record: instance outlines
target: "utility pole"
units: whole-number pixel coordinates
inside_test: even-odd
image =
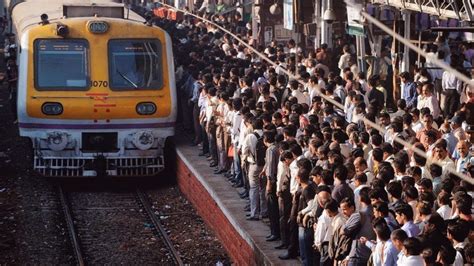
[[[394,101],[397,101],[400,97],[400,86],[398,77],[400,72],[399,67],[399,42],[395,39],[393,39],[392,43],[391,52],[392,56],[393,78],[393,97]],[[394,14],[394,18],[392,28],[394,32],[398,32],[399,27],[398,22],[399,24],[399,12],[395,10]]]

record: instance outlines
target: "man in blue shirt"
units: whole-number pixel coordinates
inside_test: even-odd
[[[404,204],[399,206],[395,209],[396,219],[399,224],[402,225],[401,229],[407,233],[408,237],[417,237],[420,232],[420,230],[418,226],[413,223],[413,216],[414,216],[412,207],[408,204]]]
[[[402,72],[400,75],[401,80],[404,85],[403,86],[403,93],[402,98],[406,101],[407,109],[410,109],[417,106],[417,98],[416,85],[412,80],[410,75],[409,72]]]

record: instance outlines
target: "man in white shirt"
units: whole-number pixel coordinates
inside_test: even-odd
[[[350,47],[347,45],[346,44],[343,48],[343,55],[341,55],[341,56],[338,63],[338,67],[340,70],[340,75],[343,79],[344,77],[344,69],[349,67],[351,65],[349,65],[351,58]]]
[[[449,206],[450,202],[450,194],[444,191],[442,191],[438,194],[437,201],[439,207],[436,212],[445,220],[446,220],[450,219],[452,211],[451,207]]]
[[[440,139],[435,143],[433,151],[433,158],[441,163],[443,170],[442,179],[444,179],[448,177],[449,173],[448,168],[454,170],[455,168],[454,162],[449,158],[447,150],[447,143],[445,139]]]
[[[301,149],[301,146],[297,145],[293,145],[290,149],[296,159],[291,163],[289,167],[290,173],[290,193],[294,196],[298,189],[298,184],[296,180],[296,177],[299,170],[297,163],[300,159],[304,158],[304,156]]]
[[[413,109],[410,114],[412,115],[412,123],[411,127],[414,132],[417,133],[423,129],[423,124],[420,119],[420,111],[417,109]]]
[[[346,222],[347,218],[343,214],[338,211],[338,203],[333,199],[331,199],[322,206],[324,210],[321,215],[317,220],[317,224],[315,224],[314,241],[314,245],[319,251],[321,255],[321,265],[329,265],[330,258],[328,252],[329,242],[332,237],[339,228]]]
[[[444,117],[451,118],[458,109],[460,102],[460,94],[462,91],[462,81],[457,78],[452,72],[444,71],[442,78],[442,85],[443,93],[445,96],[445,100],[444,105],[440,105],[443,107]],[[451,66],[456,68],[456,65],[452,63]]]
[[[289,244],[289,227],[288,222],[290,214],[291,208],[291,195],[289,191],[289,165],[293,162],[294,158],[290,151],[281,151],[281,157],[280,161],[278,165],[277,174],[277,192],[279,209],[280,221],[280,227],[281,245],[277,246],[276,249],[286,249]]]
[[[208,100],[205,111],[206,123],[206,130],[208,138],[209,146],[209,151],[211,158],[211,162],[210,167],[214,167],[217,166],[218,159],[217,156],[217,146],[215,130],[216,124],[214,117],[216,109],[219,103],[219,101],[216,95],[216,88],[209,88],[207,95]]]
[[[233,160],[234,173],[233,180],[235,184],[235,187],[239,187],[243,186],[243,178],[242,173],[240,156],[238,151],[240,131],[240,128],[242,120],[242,115],[240,111],[242,107],[242,103],[240,98],[235,98],[237,99],[233,99],[232,104],[233,111],[232,120],[230,128],[231,141],[234,148],[234,156]]]
[[[203,147],[202,148],[202,152],[198,155],[201,156],[207,156],[209,153],[209,146],[208,137],[206,131],[206,109],[209,101],[207,95],[208,88],[204,87],[203,87],[199,95],[198,103],[199,111],[199,120],[201,131],[202,143]]]
[[[422,248],[422,247],[421,243],[419,239],[415,237],[410,237],[404,241],[403,244],[404,247],[403,252],[405,256],[403,260],[403,264],[398,263],[398,265],[409,266],[417,266],[424,265],[424,261],[420,254],[421,254]]]
[[[373,265],[384,266],[393,266],[397,265],[398,255],[398,251],[395,247],[390,239],[390,228],[382,217],[376,218],[373,222],[373,228],[376,234],[377,238],[376,244],[374,241],[368,241],[367,238],[363,237],[359,240],[372,250]]]
[[[259,220],[260,213],[262,210],[261,206],[263,203],[260,199],[260,193],[264,191],[260,185],[259,179],[259,175],[264,167],[257,164],[257,141],[263,134],[262,128],[263,124],[262,120],[258,118],[254,118],[251,125],[249,125],[249,129],[254,130],[249,134],[247,135],[244,141],[245,145],[242,151],[243,157],[245,157],[249,166],[248,172],[249,182],[250,216],[246,219],[254,221]]]
[[[292,258],[296,258],[298,247],[297,238],[298,240],[298,226],[296,216],[297,216],[298,202],[295,196],[298,190],[299,186],[297,179],[299,168],[297,163],[300,159],[304,158],[302,150],[300,145],[295,144],[290,146],[290,150],[294,158],[297,158],[289,165],[290,177],[290,190],[292,201],[291,211],[289,221],[289,243],[288,249],[286,254],[279,256],[280,259],[284,260]]]
[[[401,229],[397,229],[391,232],[391,237],[390,237],[392,242],[395,247],[399,252],[398,256],[397,265],[404,265],[403,263],[406,256],[405,256],[403,251],[404,247],[403,243],[408,237],[405,231]]]
[[[448,224],[447,235],[448,239],[453,243],[453,247],[455,248],[457,252],[454,264],[454,266],[460,266],[468,264],[468,262],[464,260],[465,254],[464,254],[465,241],[469,234],[469,229],[470,227],[469,223],[463,220],[459,220],[455,223]]]
[[[354,161],[354,163],[356,174],[360,175],[361,174],[365,174],[367,178],[366,182],[367,182],[370,184],[374,178],[374,177],[373,173],[369,171],[367,163],[365,159],[361,157],[357,157]]]
[[[294,80],[290,81],[291,96],[295,97],[297,100],[299,104],[307,103],[309,102],[308,97],[307,95],[306,95],[300,90],[298,81],[297,80]]]

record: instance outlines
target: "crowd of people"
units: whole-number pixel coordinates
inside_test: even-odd
[[[364,73],[358,70],[350,38],[340,38],[331,50],[325,43],[315,50],[302,50],[293,40],[283,43],[273,42],[265,47],[256,45],[249,28],[238,13],[234,18],[212,17],[215,22],[230,30],[269,58],[275,65],[262,59],[228,33],[220,32],[214,25],[187,18],[180,22],[157,20],[157,25],[167,30],[173,38],[179,98],[183,124],[194,132],[193,146],[199,147],[199,155],[210,160],[208,165],[242,191],[239,196],[249,202],[243,213],[251,222],[269,218],[268,241],[275,241],[275,249],[282,249],[281,260],[300,257],[303,265],[461,265],[474,263],[473,229],[472,225],[474,161],[472,157],[474,134],[473,118],[474,90],[451,73],[436,69],[427,61],[424,67],[400,74],[401,88],[388,89],[392,67],[389,54],[376,62],[384,66]],[[468,75],[474,56],[474,49],[465,44],[450,46],[448,40],[441,37],[426,50]],[[396,111],[387,108],[391,90],[400,90],[401,99],[395,101]],[[426,157],[414,152],[411,146],[402,145],[394,139],[400,138],[426,153]],[[466,181],[447,169],[469,176]],[[372,127],[367,121],[375,123],[379,127]]]

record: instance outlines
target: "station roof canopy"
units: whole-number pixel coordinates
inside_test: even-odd
[[[474,0],[368,0],[369,3],[376,5],[385,5],[397,8],[411,10],[411,11],[420,12],[440,17],[446,19],[450,18],[457,19],[464,21],[469,21],[474,22]]]

